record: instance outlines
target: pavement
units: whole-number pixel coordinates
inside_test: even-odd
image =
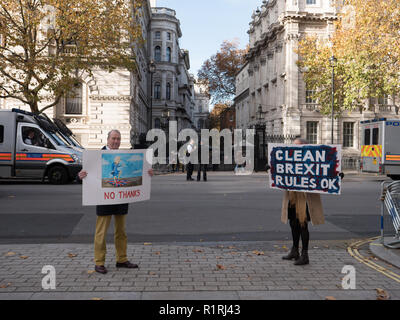
[[[128,243],[128,256],[130,261],[139,264],[139,269],[116,269],[115,264],[115,250],[112,243],[107,244],[107,262],[108,274],[102,275],[94,271],[93,244],[8,244],[0,245],[0,300],[219,300],[400,300],[400,249],[391,249],[384,246],[379,237],[368,239],[328,240],[311,240],[309,254],[311,264],[304,266],[295,266],[292,261],[284,261],[281,256],[286,255],[292,244],[288,241],[185,242],[153,243]],[[385,243],[391,242],[394,238],[386,237]]]
[[[290,243],[275,241],[263,242],[201,243],[155,243],[129,244],[128,252],[131,262],[139,264],[139,269],[119,269],[115,267],[114,248],[112,244],[107,246],[108,252],[106,266],[109,272],[105,276],[94,272],[93,255],[93,245],[81,244],[0,245],[0,300],[324,300],[328,299],[345,300],[376,300],[382,298],[396,300],[400,299],[400,275],[395,278],[367,265],[350,254],[348,249],[357,239],[346,241],[312,241],[309,255],[311,264],[304,266],[295,266],[292,261],[286,261],[281,258],[288,250]],[[372,257],[383,269],[392,274],[400,274],[399,267],[384,262],[368,253],[368,247],[359,249],[366,261]],[[347,290],[342,286],[349,265],[355,272],[354,287]],[[54,270],[55,288],[46,288],[46,283],[51,284],[48,266]]]

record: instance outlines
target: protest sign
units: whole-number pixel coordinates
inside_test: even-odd
[[[128,203],[150,200],[151,182],[148,172],[152,165],[152,150],[85,150],[83,154],[83,169],[88,173],[87,177],[83,180],[83,206],[98,205],[108,205]]]
[[[270,187],[276,189],[316,193],[340,195],[341,187],[341,178],[338,176],[341,171],[341,145],[296,145],[274,144],[269,144],[268,149],[270,172]]]

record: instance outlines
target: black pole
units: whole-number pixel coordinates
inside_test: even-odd
[[[332,120],[331,137],[331,144],[335,143],[334,142],[334,93],[335,89],[334,80],[335,75],[334,73],[334,69],[335,67],[333,62],[332,64],[332,115],[331,113]]]
[[[153,98],[153,72],[150,72],[151,79],[150,83],[151,81],[151,85],[150,92],[151,90],[150,99],[150,119],[149,130],[153,129],[152,128],[152,114]]]

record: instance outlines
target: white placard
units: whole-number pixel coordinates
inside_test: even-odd
[[[152,149],[145,150],[85,150],[83,153],[83,170],[88,173],[87,177],[83,180],[83,206],[120,204],[137,202],[149,200],[151,191],[151,178],[148,173],[152,166]]]

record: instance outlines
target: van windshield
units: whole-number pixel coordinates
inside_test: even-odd
[[[55,141],[58,144],[56,145],[68,147],[69,146],[69,142],[68,144],[57,132],[47,132]]]

